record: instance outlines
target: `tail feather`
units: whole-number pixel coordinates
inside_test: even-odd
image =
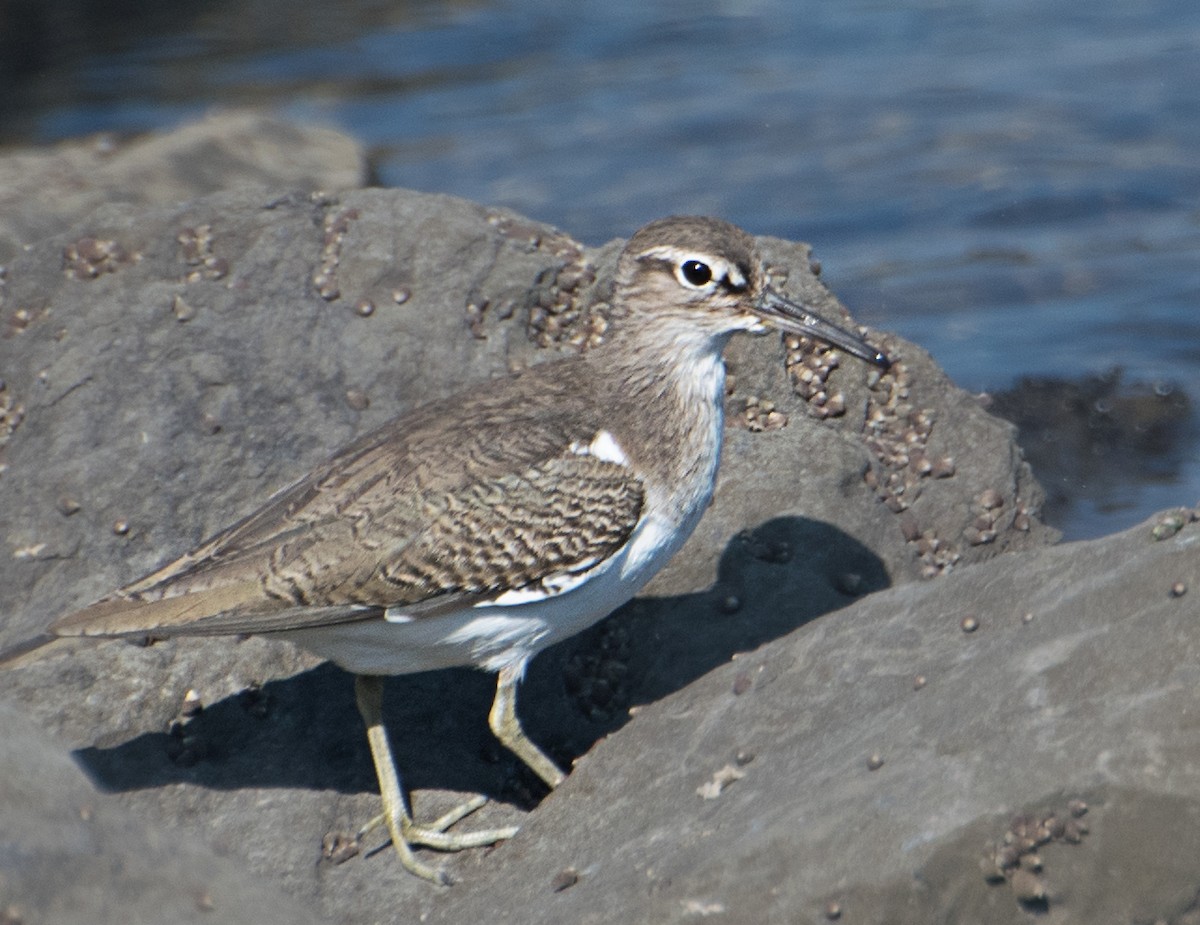
[[[222,600],[219,592],[210,591],[149,601],[120,597],[107,598],[53,621],[47,631],[54,636],[76,636],[109,637],[149,634],[159,635],[204,634],[200,625],[204,619],[231,609],[239,600]]]
[[[382,618],[383,607],[350,603],[324,606],[288,605],[261,596],[255,584],[232,585],[150,601],[118,596],[102,600],[57,620],[48,627],[48,633],[57,636],[113,637],[149,635],[158,637],[257,634]]]
[[[384,609],[378,606],[350,603],[325,606],[289,605],[263,597],[255,583],[243,582],[155,600],[144,600],[118,595],[106,598],[56,620],[41,634],[0,651],[0,667],[6,668],[26,664],[56,652],[77,648],[81,643],[100,638],[151,636],[156,637],[260,634],[383,618]]]
[[[0,669],[12,669],[22,667],[52,656],[69,654],[84,645],[90,645],[92,641],[73,637],[58,637],[45,632],[37,636],[0,651]]]

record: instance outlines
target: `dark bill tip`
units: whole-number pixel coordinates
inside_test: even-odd
[[[885,353],[869,344],[860,337],[826,319],[807,306],[793,302],[769,289],[764,291],[755,308],[756,313],[765,321],[780,330],[820,340],[884,370],[890,368],[891,362]]]

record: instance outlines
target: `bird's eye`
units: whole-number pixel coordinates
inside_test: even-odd
[[[705,263],[694,259],[690,259],[683,262],[680,267],[680,271],[684,280],[692,286],[699,287],[707,285],[713,278],[712,269]]]

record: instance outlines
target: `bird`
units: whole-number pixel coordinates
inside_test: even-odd
[[[498,676],[488,724],[497,738],[552,789],[565,779],[564,772],[525,734],[516,712],[518,684],[534,654],[591,626],[633,597],[687,540],[712,498],[721,452],[725,387],[724,347],[734,333],[776,330],[817,339],[877,367],[888,368],[888,357],[860,337],[772,289],[753,237],[733,224],[712,217],[674,216],[650,222],[629,238],[618,259],[611,300],[614,319],[601,344],[408,411],[350,443],[249,514],[173,562],[50,624],[46,632],[9,652],[9,661],[62,637],[166,637],[258,634],[286,639],[351,672],[380,788],[382,812],[359,832],[385,826],[403,869],[432,883],[449,884],[448,873],[418,857],[418,847],[450,852],[493,844],[516,834],[513,826],[470,832],[449,830],[486,802],[478,795],[429,825],[414,821],[383,723],[382,694],[385,676],[471,665]]]

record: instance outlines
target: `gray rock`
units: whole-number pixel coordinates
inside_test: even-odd
[[[564,344],[604,311],[603,297],[617,246],[590,252],[560,233],[461,201],[403,191],[368,190],[332,197],[233,192],[166,207],[105,206],[70,232],[40,241],[12,263],[0,294],[8,337],[0,342],[5,470],[0,478],[10,555],[0,558],[0,578],[10,589],[2,642],[35,632],[56,613],[99,596],[215,532],[357,434],[407,408],[554,353],[535,343]],[[782,370],[783,349],[773,338],[741,340],[730,351],[735,387],[726,457],[714,507],[688,548],[651,588],[658,593],[697,590],[713,583],[718,557],[731,536],[772,516],[793,514],[838,527],[862,552],[857,580],[827,574],[824,581],[860,592],[1053,537],[1035,518],[1041,495],[1011,438],[1012,430],[948,382],[919,348],[881,336],[898,364],[873,387],[863,364],[849,361],[828,373],[825,393],[841,396],[846,412],[819,423]],[[769,254],[793,269],[788,291],[839,313],[835,300],[807,270],[807,248],[767,241]],[[756,433],[744,426],[746,402],[772,400],[789,425]],[[902,462],[919,450],[935,462],[954,459],[953,477],[921,474]],[[598,276],[589,286],[568,290],[566,274]],[[932,422],[920,430],[908,420],[925,411]],[[897,517],[878,498],[906,509]]]
[[[542,918],[659,921],[726,910],[726,920],[771,921],[790,909],[801,918],[830,898],[908,897],[906,875],[967,832],[1048,798],[1051,787],[961,791],[1002,734],[1018,736],[1026,765],[1059,748],[1020,710],[958,716],[944,691],[975,690],[964,673],[990,652],[995,676],[982,702],[1017,704],[1025,694],[1002,686],[1028,674],[1015,649],[1058,625],[1038,621],[1002,638],[987,606],[1017,607],[1022,595],[1050,592],[1033,582],[1002,592],[1009,567],[1058,578],[1077,547],[1036,551],[1055,537],[1036,518],[1041,496],[1006,425],[949,382],[919,347],[872,333],[899,363],[882,379],[850,360],[834,368],[771,337],[735,341],[725,461],[714,504],[689,544],[639,601],[533,663],[522,697],[526,729],[564,762],[585,756],[564,787],[548,798],[485,729],[491,679],[461,670],[394,679],[387,703],[400,765],[423,819],[478,791],[498,798],[464,826],[524,823],[514,843],[445,859],[466,885],[439,892],[403,873],[385,851],[335,865],[321,860],[322,837],[353,830],[377,810],[373,773],[346,675],[273,640],[180,640],[144,647],[110,642],[0,673],[0,696],[75,751],[76,759],[131,812],[164,826],[183,825],[332,922],[404,918]],[[604,299],[619,241],[594,250],[517,216],[444,197],[381,189],[320,196],[240,190],[173,205],[110,204],[15,256],[0,291],[0,423],[3,603],[0,648],[196,544],[361,432],[418,403],[579,345],[619,322]],[[763,241],[785,292],[843,311],[811,271],[804,245]],[[939,746],[919,745],[913,729],[937,735],[946,727],[954,761],[934,770]],[[956,623],[969,606],[984,625],[968,639]],[[1007,778],[1024,780],[1027,767],[988,757]],[[1055,794],[1100,793],[1065,777]],[[885,759],[878,772],[862,770],[874,749]],[[931,677],[926,691],[910,692],[916,671]],[[949,866],[945,890],[969,888]],[[1091,709],[1085,696],[1055,709]],[[983,883],[973,854],[970,890]],[[1106,561],[1091,578],[1113,577]]]
[[[207,845],[177,825],[152,824],[136,819],[113,797],[97,793],[70,759],[39,730],[10,707],[0,704],[0,918],[5,923],[72,925],[154,925],[158,923],[306,923],[318,921],[306,907],[286,895],[266,878],[246,872],[238,859],[217,857]]]
[[[111,202],[147,204],[180,201],[213,192],[252,186],[294,187],[338,190],[360,186],[366,178],[366,162],[361,146],[343,134],[331,130],[289,122],[252,111],[221,111],[170,132],[123,141],[109,136],[65,142],[53,148],[19,151],[0,156],[0,263],[7,263],[26,245],[66,230],[100,205]]]
[[[1200,525],[1192,523],[1174,536],[1156,542],[1150,524],[1101,540],[1015,554],[961,570],[937,582],[898,584],[745,655],[639,711],[634,721],[586,755],[563,788],[542,804],[517,839],[494,852],[497,862],[463,888],[462,898],[429,921],[468,921],[490,909],[489,921],[686,922],[711,914],[719,922],[819,922],[828,903],[839,904],[845,922],[1027,922],[1029,912],[1049,908],[1056,922],[1193,921],[1200,864],[1200,731],[1194,722],[1200,623],[1193,595],[1200,581]],[[986,879],[981,862],[1052,815],[1065,825],[1003,876]],[[1040,855],[1046,901],[1020,903],[1013,887],[1033,873],[1032,853]],[[799,592],[787,568],[779,567],[775,599],[758,603],[767,612]],[[523,884],[523,901],[508,906],[495,900],[513,881]],[[576,872],[578,883],[556,893],[566,869]],[[978,627],[964,633],[966,616]]]

